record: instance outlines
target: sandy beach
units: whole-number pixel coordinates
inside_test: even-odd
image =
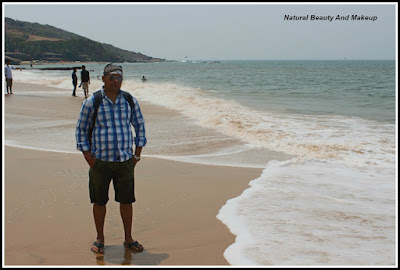
[[[123,245],[123,229],[118,205],[114,200],[113,188],[110,187],[105,226],[105,256],[97,256],[89,250],[96,236],[88,190],[88,166],[79,152],[64,153],[6,146],[4,147],[3,211],[4,239],[4,266],[27,265],[156,265],[229,265],[222,255],[226,248],[234,242],[235,237],[222,222],[215,217],[228,199],[239,196],[248,186],[248,182],[261,175],[261,169],[252,169],[194,164],[146,157],[146,149],[143,150],[143,158],[136,168],[135,175],[136,201],[134,205],[133,237],[144,245],[144,253],[136,254],[125,252]],[[14,83],[13,95],[4,96],[5,114],[5,139],[23,138],[23,134],[17,134],[11,127],[15,124],[29,124],[30,118],[35,121],[42,116],[60,121],[60,129],[73,134],[82,99],[69,96],[59,97],[41,95],[23,94],[24,89],[41,90],[44,86]],[[141,107],[147,121],[168,116],[178,117],[176,112],[172,112],[160,107],[141,102]],[[48,129],[51,137],[52,130]]]

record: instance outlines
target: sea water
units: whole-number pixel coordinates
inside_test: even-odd
[[[250,186],[239,197],[228,200],[216,216],[236,235],[236,240],[223,254],[231,265],[296,265],[392,265],[396,264],[397,230],[397,150],[396,65],[393,61],[189,61],[185,63],[176,62],[160,63],[123,63],[124,75],[123,89],[129,91],[140,101],[146,101],[178,112],[183,116],[178,120],[190,122],[194,127],[170,135],[172,140],[165,141],[168,134],[150,142],[146,149],[146,155],[188,162],[263,169],[262,175],[250,182]],[[69,96],[72,92],[71,71],[45,71],[28,67],[22,71],[14,73],[15,81],[57,87],[52,95]],[[91,73],[91,92],[102,87],[102,81],[96,77],[101,75],[104,64],[86,63],[86,67]],[[74,152],[73,135],[62,139],[71,143],[55,144],[48,148],[66,152]],[[215,149],[206,146],[211,141],[218,143],[232,141],[229,147]],[[205,145],[203,153],[190,153],[187,149],[195,146]],[[32,147],[46,149],[52,138],[39,145],[30,140]],[[9,144],[30,147],[26,142],[5,140]],[[204,135],[199,130],[213,130]],[[146,84],[141,81],[142,75],[147,78]],[[79,67],[81,64],[64,64]],[[174,146],[166,149],[165,144]]]

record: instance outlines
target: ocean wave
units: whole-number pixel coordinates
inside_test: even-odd
[[[379,123],[355,117],[306,115],[300,114],[281,114],[263,111],[244,106],[230,98],[221,98],[209,91],[199,88],[189,87],[172,83],[143,83],[139,80],[128,79],[123,82],[122,89],[132,93],[139,101],[144,101],[177,111],[193,120],[197,124],[204,127],[213,128],[228,136],[234,137],[256,148],[264,148],[296,156],[300,159],[336,159],[344,163],[350,162],[355,164],[364,165],[372,162],[382,164],[395,162],[393,156],[395,150],[395,125]],[[69,76],[49,76],[45,73],[36,71],[26,71],[23,77],[19,76],[19,81],[28,83],[51,86],[61,89],[59,94],[72,91],[72,85]],[[92,77],[90,88],[91,92],[101,88],[103,84],[101,80]],[[377,162],[377,157],[381,161]]]

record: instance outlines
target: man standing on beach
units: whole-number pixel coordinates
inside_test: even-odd
[[[77,149],[83,152],[84,157],[89,165],[89,190],[93,211],[97,237],[91,249],[94,253],[104,253],[104,225],[109,186],[112,178],[115,191],[115,201],[120,202],[120,211],[123,223],[125,235],[124,246],[132,251],[139,252],[143,251],[143,246],[133,239],[131,232],[133,211],[132,204],[135,200],[134,189],[134,168],[139,160],[142,149],[147,143],[144,120],[137,100],[128,93],[120,89],[123,78],[123,67],[112,64],[107,64],[104,69],[102,79],[104,83],[103,89],[96,92],[83,102],[76,129]],[[92,121],[95,110],[96,98],[97,94],[101,94],[96,120]],[[132,135],[131,124],[134,128],[136,137]],[[135,143],[135,152],[133,152],[133,143]],[[93,136],[89,133],[92,127]]]
[[[5,71],[5,75],[7,86],[7,94],[13,94],[12,91],[12,70],[13,68],[10,64],[10,60],[6,60]]]
[[[81,79],[81,85],[84,91],[85,97],[86,98],[88,98],[89,94],[89,90],[90,78],[89,71],[87,71],[85,66],[83,65],[82,64]]]

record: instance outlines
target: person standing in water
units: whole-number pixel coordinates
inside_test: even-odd
[[[78,79],[76,73],[77,69],[76,71],[76,68],[73,69],[72,78],[72,83],[74,87],[73,91],[72,96],[76,97],[76,90]]]
[[[86,98],[90,97],[89,96],[89,92],[90,76],[89,71],[87,71],[85,66],[83,65],[82,64],[81,79],[81,85],[84,91],[85,97]]]

